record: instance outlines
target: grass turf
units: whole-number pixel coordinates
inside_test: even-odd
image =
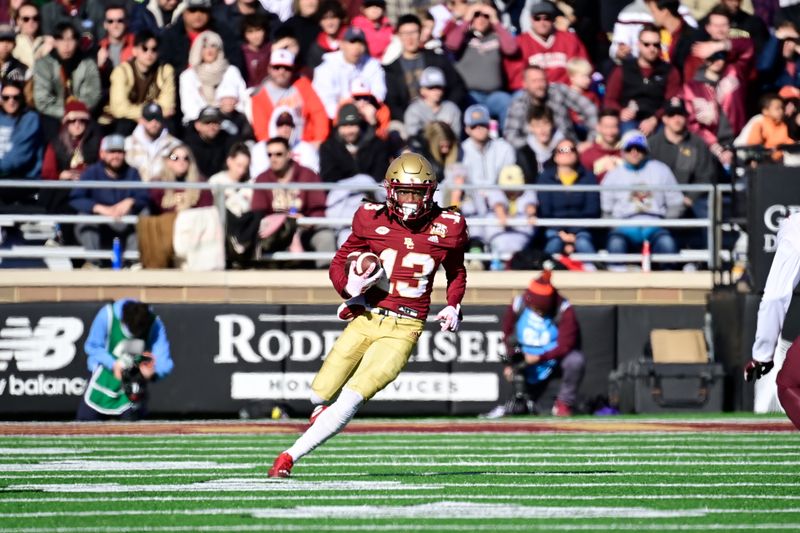
[[[800,433],[695,432],[687,433],[425,433],[341,434],[297,464],[291,480],[268,480],[265,474],[275,455],[293,442],[295,434],[152,435],[130,436],[0,436],[0,531],[398,531],[725,530],[800,530]]]

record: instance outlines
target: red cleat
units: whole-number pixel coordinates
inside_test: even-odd
[[[293,459],[289,454],[284,452],[279,455],[274,462],[272,467],[268,472],[268,477],[273,478],[286,478],[290,477],[292,466],[293,468]]]
[[[553,406],[552,411],[552,415],[556,417],[568,417],[572,416],[573,412],[571,407],[565,403],[559,400],[556,400]]]
[[[317,405],[312,412],[309,419],[309,422],[312,426],[316,420],[321,413],[329,407],[330,406],[324,405]]]

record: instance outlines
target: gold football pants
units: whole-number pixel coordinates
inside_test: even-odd
[[[380,315],[368,311],[351,322],[336,341],[312,383],[312,390],[324,400],[332,400],[344,387],[356,391],[368,400],[394,380],[405,366],[425,325],[421,320]]]

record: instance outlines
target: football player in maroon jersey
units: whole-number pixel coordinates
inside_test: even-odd
[[[456,331],[461,320],[460,305],[466,286],[464,251],[468,238],[466,222],[458,212],[440,208],[432,199],[438,183],[430,163],[419,154],[405,153],[393,161],[387,171],[384,183],[387,193],[387,203],[363,203],[354,216],[351,235],[337,252],[330,266],[329,274],[335,288],[344,299],[363,297],[364,306],[353,307],[355,316],[335,343],[312,384],[312,402],[316,405],[309,428],[290,448],[278,456],[269,472],[269,477],[288,477],[294,463],[343,429],[363,404],[395,379],[406,364],[422,332],[429,309],[434,275],[442,264],[447,276],[446,307],[437,315],[442,331]],[[345,272],[346,257],[353,252],[372,252],[380,256],[381,266],[375,265],[358,275],[355,260]]]

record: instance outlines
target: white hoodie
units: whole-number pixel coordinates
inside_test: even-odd
[[[288,106],[277,106],[271,116],[269,126],[269,138],[277,137],[277,129],[276,122],[278,117],[285,112],[291,114],[295,123],[289,143],[293,160],[301,165],[319,173],[319,151],[313,144],[300,140],[300,135],[298,130],[299,118],[293,109]],[[271,167],[267,153],[267,140],[256,143],[251,149],[250,175],[253,180]]]
[[[371,94],[381,102],[385,101],[387,91],[384,71],[379,61],[365,54],[356,65],[346,62],[342,51],[324,53],[322,63],[314,69],[313,87],[319,96],[329,117],[334,121],[340,103],[351,96],[350,90],[351,84],[355,79],[359,78],[369,87]]]

